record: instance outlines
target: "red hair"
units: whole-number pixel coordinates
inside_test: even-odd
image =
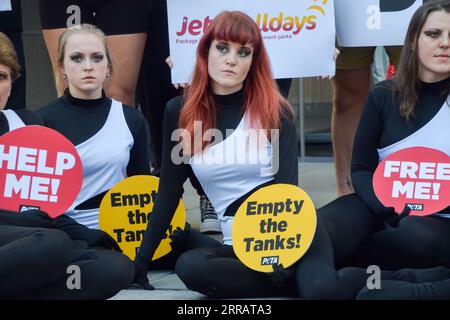
[[[251,44],[254,48],[251,66],[243,85],[244,93],[244,112],[248,114],[252,125],[267,130],[280,128],[280,115],[293,116],[293,111],[291,106],[280,94],[276,83],[273,79],[269,58],[258,26],[248,15],[238,11],[226,11],[216,16],[207,28],[199,43],[197,50],[196,63],[191,84],[185,91],[184,104],[181,110],[179,122],[179,127],[188,130],[191,137],[191,147],[194,147],[194,121],[202,121],[202,138],[205,131],[215,127],[216,123],[217,107],[215,103],[208,73],[208,55],[211,44],[214,40],[219,40],[233,42],[244,45]],[[196,153],[203,150],[210,142],[203,142],[200,150],[190,149]]]

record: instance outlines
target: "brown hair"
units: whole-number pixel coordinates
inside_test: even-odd
[[[4,33],[0,32],[0,64],[7,66],[10,70],[11,79],[14,81],[20,77],[20,73],[21,67],[19,64],[17,54],[13,45],[10,40]]]
[[[438,1],[430,1],[418,8],[411,19],[406,36],[404,45],[395,79],[394,78],[395,88],[399,91],[400,105],[400,114],[408,120],[415,116],[415,110],[418,99],[417,91],[418,91],[420,81],[419,77],[418,40],[422,29],[430,13],[437,11],[444,11],[450,14],[450,0],[440,0]],[[446,94],[450,93],[450,87],[447,91],[442,94]]]

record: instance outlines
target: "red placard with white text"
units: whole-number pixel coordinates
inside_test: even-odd
[[[31,209],[39,209],[45,211],[53,218],[62,214],[70,207],[80,191],[82,183],[82,167],[80,158],[73,144],[66,138],[55,130],[40,126],[27,126],[7,133],[0,137],[0,208],[5,210],[18,211],[25,211]]]
[[[446,154],[438,150],[424,147],[411,147],[394,153],[385,158],[379,165],[373,177],[373,185],[375,193],[382,204],[387,207],[394,207],[397,213],[401,212],[406,204],[411,208],[411,215],[424,216],[438,212],[450,205],[450,157]]]

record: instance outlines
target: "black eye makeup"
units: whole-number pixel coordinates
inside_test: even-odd
[[[221,42],[220,42],[216,44],[216,48],[220,53],[224,53],[228,52],[229,47],[227,43]]]
[[[76,63],[79,63],[83,61],[84,60],[84,56],[80,54],[76,53],[70,56],[70,60],[71,60]]]
[[[436,38],[440,36],[442,32],[440,31],[442,30],[436,29],[430,29],[432,30],[428,30],[424,31],[424,34],[429,37],[434,38]]]
[[[240,52],[238,52],[241,57],[245,57],[249,56],[252,52],[253,51],[249,48],[247,47],[243,47],[238,51]]]
[[[228,43],[224,42],[219,42],[216,44],[216,48],[220,53],[225,54],[229,52],[230,50],[230,46]],[[244,46],[244,47],[239,48],[238,53],[239,56],[243,58],[247,57],[252,54],[252,52],[251,48],[247,47]]]
[[[71,55],[70,54],[70,58],[73,62],[78,63],[80,63],[84,61],[85,60],[85,56],[83,54],[79,53],[75,53]],[[97,63],[101,62],[104,58],[104,54],[102,53],[92,53],[90,57],[90,61]]]
[[[92,61],[97,63],[102,61],[104,59],[104,55],[99,53],[95,53],[97,54],[93,54],[91,57],[91,59]]]

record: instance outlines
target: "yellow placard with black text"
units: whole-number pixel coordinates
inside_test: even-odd
[[[100,205],[99,220],[100,229],[106,232],[115,239],[122,250],[130,259],[134,260],[137,251],[143,238],[147,225],[148,219],[152,212],[155,200],[158,192],[159,178],[152,176],[137,175],[127,178],[117,184],[106,193]],[[169,235],[179,227],[184,229],[186,218],[185,208],[181,198],[179,204],[174,214],[173,218],[164,238],[161,242],[154,254],[152,260],[155,260],[169,253],[171,250]]]
[[[305,191],[298,187],[286,184],[274,184],[258,190],[246,199],[237,212],[234,219],[232,229],[232,240],[234,250],[237,256],[245,265],[254,270],[264,272],[273,272],[273,264],[281,264],[286,268],[292,265],[304,255],[312,242],[316,228],[317,221],[316,212],[313,202]]]

